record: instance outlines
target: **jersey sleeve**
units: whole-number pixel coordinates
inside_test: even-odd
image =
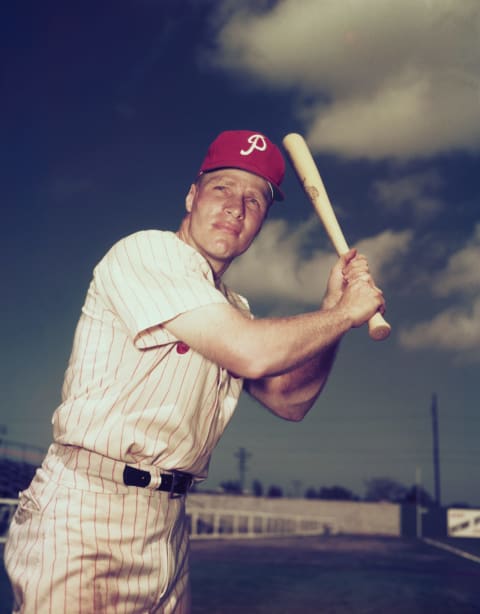
[[[227,298],[214,286],[212,273],[209,265],[201,256],[172,233],[159,231],[143,231],[134,234],[118,242],[107,254],[95,269],[94,280],[97,291],[123,324],[138,347],[143,348],[166,343],[175,339],[160,325],[180,314],[212,303],[227,303]]]

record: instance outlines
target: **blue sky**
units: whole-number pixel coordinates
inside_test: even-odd
[[[392,336],[381,344],[370,340],[365,329],[353,330],[344,340],[327,389],[307,418],[300,425],[280,421],[245,396],[212,461],[208,487],[238,476],[237,449],[244,446],[250,453],[247,477],[292,492],[298,479],[302,489],[340,484],[362,496],[366,479],[387,476],[410,486],[419,467],[425,488],[433,493],[431,397],[438,394],[442,500],[480,505],[478,442],[480,438],[478,379],[480,360],[480,231],[478,172],[480,157],[480,9],[475,1],[410,0],[400,3],[377,0],[335,2],[327,0],[234,2],[227,0],[132,0],[65,3],[56,1],[12,3],[2,10],[1,109],[2,299],[2,396],[0,424],[6,425],[9,439],[46,447],[50,440],[50,417],[58,402],[75,326],[93,267],[111,243],[140,228],[176,229],[183,214],[184,197],[211,140],[224,128],[261,130],[279,144],[288,132],[300,132],[307,138],[348,239],[366,253],[387,299]],[[276,205],[255,244],[226,274],[229,284],[247,296],[256,315],[281,315],[314,309],[319,303],[334,254],[290,167],[284,185],[287,202]]]

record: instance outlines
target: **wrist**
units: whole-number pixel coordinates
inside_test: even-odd
[[[347,332],[354,327],[354,320],[349,312],[342,303],[343,302],[339,301],[331,307],[325,308],[325,310],[330,312],[333,323],[335,327],[339,332],[341,336]]]

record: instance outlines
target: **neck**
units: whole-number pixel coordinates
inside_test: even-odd
[[[229,267],[230,263],[213,258],[196,244],[191,235],[188,222],[188,214],[182,221],[179,229],[176,234],[181,240],[194,249],[207,260],[211,268],[216,286],[218,286],[223,275]]]

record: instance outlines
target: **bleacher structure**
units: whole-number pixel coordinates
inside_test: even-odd
[[[225,510],[214,508],[199,509],[188,504],[191,500],[187,504],[187,514],[190,530],[190,538],[194,540],[217,539],[248,539],[272,537],[310,536],[337,534],[338,529],[336,521],[333,517],[318,517],[247,510]]]

